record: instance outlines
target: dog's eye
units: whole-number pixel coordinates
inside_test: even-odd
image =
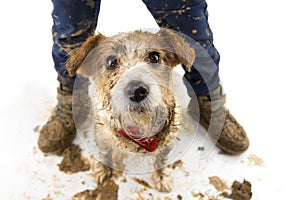
[[[148,62],[153,63],[159,63],[160,61],[160,56],[158,52],[152,51],[154,52],[150,52],[148,55]]]
[[[108,56],[106,60],[106,68],[110,70],[117,68],[119,64],[118,61],[118,59],[114,56]]]

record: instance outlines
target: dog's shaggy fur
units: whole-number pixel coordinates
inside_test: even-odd
[[[110,37],[106,37],[100,34],[91,37],[78,49],[73,51],[67,65],[67,69],[72,76],[77,73],[90,77],[94,80],[96,86],[95,93],[93,97],[95,118],[95,127],[96,139],[102,156],[106,161],[113,162],[112,148],[117,148],[123,151],[143,154],[149,152],[131,140],[124,137],[119,133],[120,129],[124,130],[132,124],[140,128],[139,131],[127,131],[128,136],[137,140],[150,140],[158,135],[160,137],[157,148],[152,153],[156,155],[155,166],[156,171],[153,175],[153,181],[157,189],[161,191],[170,191],[172,180],[163,168],[168,154],[172,147],[172,143],[176,140],[182,119],[182,108],[175,97],[172,89],[173,81],[172,71],[175,66],[182,64],[188,72],[194,60],[194,51],[184,39],[171,30],[166,29],[162,29],[156,33],[138,31],[129,33],[123,33]],[[111,168],[100,163],[98,163],[95,169],[98,181],[102,182],[111,175]],[[143,91],[137,99],[133,98],[127,92],[137,88],[135,87],[142,87]],[[132,93],[136,94],[136,90]]]

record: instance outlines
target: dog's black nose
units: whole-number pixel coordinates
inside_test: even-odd
[[[125,91],[126,95],[130,98],[129,99],[135,102],[139,102],[146,98],[149,92],[149,89],[147,85],[140,81],[132,81],[126,86]]]

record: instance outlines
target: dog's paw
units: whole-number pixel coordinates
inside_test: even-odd
[[[152,176],[152,180],[156,189],[161,192],[171,192],[173,183],[173,178],[171,177],[169,171],[168,173],[166,169],[162,169],[155,171]]]
[[[104,165],[100,162],[99,162],[94,166],[93,173],[95,178],[98,184],[102,184],[103,183],[112,176],[112,169],[109,167],[105,165]]]

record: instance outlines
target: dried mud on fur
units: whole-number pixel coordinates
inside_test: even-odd
[[[251,183],[248,181],[247,181],[244,179],[243,183],[237,182],[239,181],[234,181],[231,187],[231,194],[226,193],[228,192],[223,192],[221,195],[227,198],[229,198],[235,200],[250,200],[252,196],[251,187]]]
[[[72,198],[72,200],[117,200],[118,198],[118,191],[119,187],[113,180],[109,180],[102,185],[98,185],[94,190],[86,190],[82,192],[75,194]]]
[[[90,168],[90,164],[89,164],[87,159],[83,158],[81,155],[81,150],[79,146],[74,144],[72,144],[72,145],[64,150],[62,155],[63,157],[63,159],[60,164],[58,164],[60,170],[66,173],[75,173],[81,171],[88,171]]]

